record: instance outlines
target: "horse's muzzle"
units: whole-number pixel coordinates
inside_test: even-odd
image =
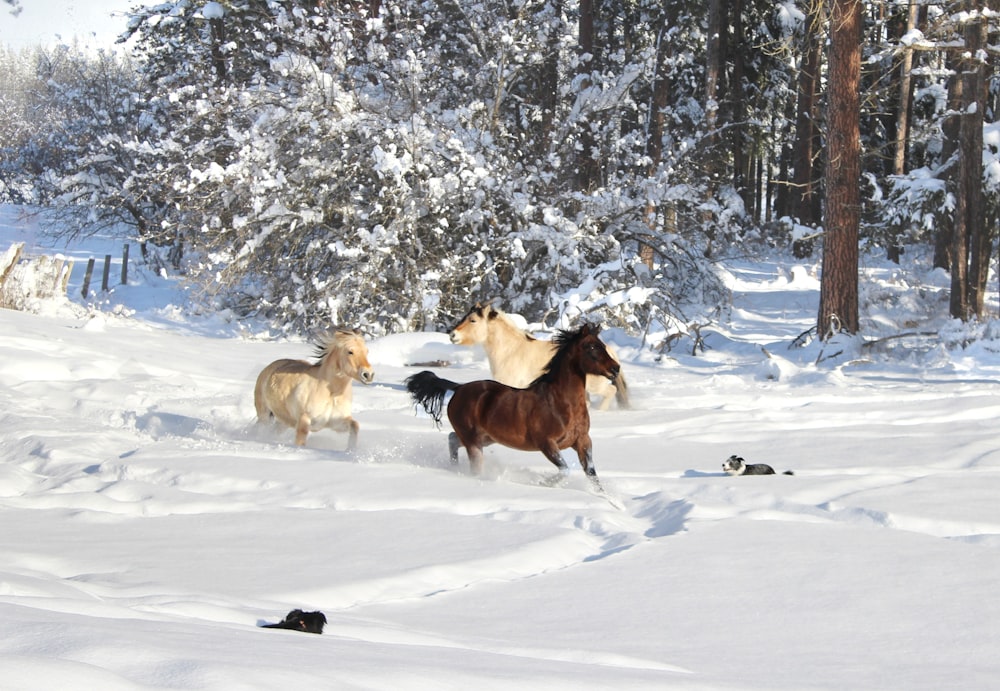
[[[449,338],[452,344],[461,345],[461,338],[459,334],[455,331],[451,331],[449,334]]]
[[[375,377],[374,371],[370,369],[366,369],[359,371],[359,378],[361,382],[367,385],[373,382]]]
[[[619,364],[616,363],[608,369],[608,374],[606,375],[609,380],[613,382],[618,376],[621,368]]]

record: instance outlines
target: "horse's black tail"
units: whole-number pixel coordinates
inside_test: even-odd
[[[442,415],[444,398],[447,392],[455,390],[460,384],[439,377],[430,371],[425,370],[411,376],[404,381],[414,403],[421,405],[427,413],[433,417],[436,422],[440,424]]]

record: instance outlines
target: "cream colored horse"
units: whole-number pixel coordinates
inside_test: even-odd
[[[302,360],[283,359],[270,363],[258,376],[255,388],[255,405],[259,423],[274,418],[295,430],[295,444],[304,446],[309,432],[326,428],[349,433],[347,451],[355,449],[359,426],[351,416],[352,392],[352,379],[368,384],[374,380],[374,372],[368,361],[367,347],[359,331],[339,328],[320,339],[316,351],[318,360],[314,365]]]
[[[507,314],[487,304],[476,303],[449,333],[452,343],[459,345],[483,345],[490,365],[491,375],[496,381],[518,388],[526,388],[540,375],[556,350],[556,345],[551,341],[537,339],[516,325]],[[599,410],[607,410],[613,397],[617,399],[620,408],[629,408],[629,403],[627,386],[623,372],[619,371],[612,382],[605,378],[592,375],[587,375],[586,392],[600,398]],[[619,363],[618,355],[608,346],[607,351],[615,361]]]

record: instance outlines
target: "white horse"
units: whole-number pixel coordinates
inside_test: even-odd
[[[507,314],[487,304],[476,303],[449,333],[450,339],[454,344],[471,346],[479,344],[483,345],[489,362],[492,376],[496,381],[518,388],[526,388],[539,376],[554,354],[557,347],[552,341],[537,339],[516,325]],[[629,408],[629,403],[627,386],[623,372],[619,371],[613,381],[593,375],[587,375],[586,388],[588,393],[600,398],[599,410],[609,409],[612,398],[616,399],[620,408]],[[620,362],[613,350],[608,346],[607,351],[615,361]]]
[[[351,416],[352,379],[368,385],[374,380],[374,372],[368,361],[367,347],[359,331],[339,328],[320,339],[316,347],[317,361],[314,365],[302,360],[280,359],[266,366],[258,376],[255,387],[255,405],[259,423],[273,418],[295,429],[295,443],[304,447],[308,433],[327,428],[348,433],[348,452],[356,447],[359,425]]]

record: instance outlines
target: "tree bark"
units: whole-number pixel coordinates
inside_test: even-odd
[[[657,44],[656,73],[654,76],[649,125],[647,133],[646,150],[649,161],[648,176],[654,177],[662,160],[663,148],[663,138],[665,127],[665,112],[668,102],[670,83],[667,67],[670,45],[667,37],[668,23],[666,20],[659,33]],[[640,240],[638,248],[640,259],[651,271],[654,267],[655,253],[653,245]],[[650,230],[650,239],[655,234],[657,227],[657,208],[651,201],[647,201],[645,213],[646,223]]]
[[[859,94],[861,61],[862,7],[860,0],[833,0],[831,12],[828,84],[828,129],[826,159],[826,210],[820,302],[817,326],[821,338],[825,339],[840,328],[855,335],[859,330],[858,305],[858,247],[860,216],[860,100]]]
[[[951,78],[948,87],[947,114],[942,121],[942,145],[940,157],[945,169],[945,175],[951,185],[956,178],[958,143],[960,126],[958,114],[963,104],[963,81],[957,78]],[[937,229],[935,241],[934,268],[942,268],[952,272],[952,281],[957,262],[953,256],[956,248],[955,233],[956,223],[940,223]],[[964,296],[960,295],[964,290],[965,283],[964,270],[965,262],[963,258],[960,269],[963,273],[958,293],[953,289],[951,294],[953,314],[955,306],[954,301],[959,298],[964,302]],[[945,56],[947,70],[959,72],[958,59],[950,53]],[[965,258],[965,239],[961,238],[961,256]],[[955,218],[959,217],[956,209]]]
[[[899,69],[899,99],[896,116],[896,127],[892,173],[899,177],[906,173],[908,160],[908,145],[910,133],[910,117],[913,101],[913,81],[912,77],[913,51],[905,47]],[[907,34],[916,28],[918,8],[915,0],[909,0],[906,25],[902,33]],[[890,238],[887,255],[890,260],[896,263],[900,261],[901,245],[899,237]]]
[[[705,121],[708,145],[707,149],[711,150],[717,137],[716,132],[718,117],[718,99],[719,85],[722,69],[722,0],[709,0],[708,7],[708,24],[706,42],[705,102]]]
[[[896,120],[896,140],[894,150],[893,173],[898,176],[906,173],[909,135],[910,131],[910,114],[912,109],[913,93],[912,67],[913,63],[913,50],[905,47],[899,70],[900,75],[899,90],[899,103]],[[918,7],[915,0],[909,0],[908,14],[906,26],[904,33],[908,33],[916,28]]]
[[[224,85],[227,80],[227,67],[223,49],[226,39],[225,25],[222,18],[213,18],[209,20],[211,40],[211,56],[212,68],[214,72],[216,85]]]
[[[950,178],[955,199],[950,249],[951,280],[950,313],[953,317],[964,320],[981,317],[984,311],[984,302],[990,254],[990,239],[986,231],[982,175],[983,128],[986,99],[986,68],[981,55],[987,44],[987,24],[983,16],[974,12],[979,6],[975,0],[966,0],[964,7],[970,14],[963,27],[963,50],[952,62],[955,68],[949,91],[949,116],[945,123],[945,132],[957,138],[957,146],[951,158]]]
[[[594,63],[595,49],[595,0],[580,0],[579,7],[580,14],[578,26],[580,59],[578,73],[581,77],[580,84],[581,91],[588,89],[592,83],[589,76],[595,67]],[[577,190],[590,191],[599,180],[600,172],[598,161],[594,157],[595,138],[589,126],[589,123],[585,117],[581,123],[580,142],[580,150],[577,155]]]
[[[555,129],[555,116],[558,104],[559,76],[559,36],[557,30],[551,30],[547,39],[547,52],[542,64],[540,101],[541,113],[540,134],[536,146],[536,155],[540,157],[545,156],[552,144],[552,136]],[[562,0],[556,0],[554,4],[554,15],[558,17],[562,11]]]
[[[816,156],[819,146],[819,135],[816,123],[818,94],[822,48],[818,3],[812,3],[805,28],[804,46],[797,83],[796,126],[792,157],[792,183],[789,198],[789,214],[803,223],[809,225],[818,222],[820,215],[815,169]]]
[[[984,312],[991,244],[984,222],[985,214],[983,194],[983,168],[982,164],[984,115],[986,99],[986,68],[980,52],[987,46],[987,21],[981,14],[977,18],[969,20],[965,27],[965,43],[966,47],[961,64],[961,77],[965,82],[964,92],[968,103],[961,114],[960,135],[960,188],[966,197],[965,208],[965,225],[968,238],[969,263],[966,312],[971,317],[981,318]],[[966,6],[970,11],[974,9],[974,3],[970,0]]]
[[[967,288],[968,260],[968,235],[966,226],[967,212],[967,192],[964,187],[966,181],[962,172],[961,113],[967,102],[965,94],[965,80],[961,78],[961,60],[949,91],[950,114],[943,126],[946,138],[953,133],[956,144],[951,145],[954,149],[950,176],[954,183],[955,204],[950,232],[950,249],[949,253],[951,278],[950,307],[950,314],[954,317],[965,320],[969,317]]]
[[[745,35],[743,23],[743,0],[733,0],[730,4],[730,15],[732,19],[732,46],[729,52],[732,60],[732,77],[728,91],[732,105],[731,118],[731,130],[729,139],[733,158],[733,184],[736,191],[740,194],[748,213],[752,213],[755,219],[759,219],[759,182],[756,178],[757,157],[750,145],[750,141],[757,138],[750,135],[747,120],[748,107],[747,102],[748,94],[744,83],[746,79],[746,57],[751,48],[745,44]]]

